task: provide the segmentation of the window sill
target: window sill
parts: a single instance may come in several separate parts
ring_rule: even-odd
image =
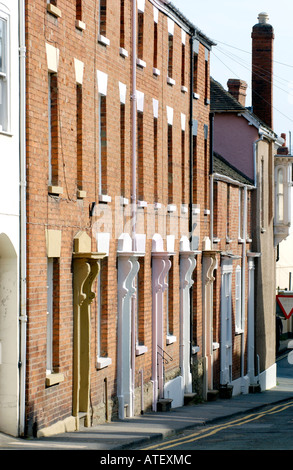
[[[186,93],[188,92],[188,88],[185,86],[181,86],[181,92]]]
[[[48,192],[49,194],[53,194],[58,195],[63,194],[63,188],[59,186],[57,186],[49,185],[48,188]]]
[[[137,202],[137,206],[141,208],[146,207],[147,207],[147,203],[146,201],[138,200]]]
[[[82,31],[84,31],[86,28],[86,24],[80,20],[76,20],[75,25],[76,28]]]
[[[245,240],[241,238],[238,238],[238,244],[244,244],[245,242]]]
[[[110,40],[104,36],[99,34],[98,37],[98,42],[103,45],[105,46],[109,46],[110,44]]]
[[[125,49],[121,47],[120,46],[119,51],[120,56],[124,57],[122,58],[127,58],[128,56],[128,51]]]
[[[97,366],[96,366],[98,370],[105,368],[112,364],[112,359],[108,357],[98,357],[97,360]]]
[[[197,354],[200,350],[200,347],[198,346],[192,346],[192,355],[193,355]]]
[[[46,376],[46,387],[49,387],[60,383],[64,381],[64,375],[61,373],[51,373]]]
[[[49,3],[48,5],[47,3],[47,12],[58,18],[60,18],[62,16],[61,11],[60,9],[53,5]]]
[[[136,356],[139,356],[145,354],[148,350],[148,348],[144,345],[136,345]]]
[[[77,190],[77,198],[80,199],[84,199],[86,196],[86,191],[82,190]]]
[[[172,204],[168,204],[170,205],[167,205],[167,212],[171,213],[176,212],[177,208],[176,209],[176,205]]]
[[[244,333],[244,330],[241,328],[237,328],[236,326],[235,331],[235,335],[239,335]]]
[[[146,66],[146,62],[141,59],[137,58],[136,61],[137,66],[142,67],[140,68],[145,68]]]
[[[175,81],[173,78],[169,77],[167,77],[167,83],[172,86],[174,86],[176,82]]]
[[[167,335],[166,342],[167,346],[168,345],[175,343],[177,340],[176,336],[172,335]]]
[[[100,194],[99,197],[99,202],[103,202],[106,203],[111,202],[111,196]]]
[[[129,204],[129,202],[128,198],[124,198],[122,195],[120,198],[120,204],[123,206],[125,206]]]
[[[12,137],[13,135],[13,134],[7,131],[5,131],[1,129],[0,130],[0,135],[3,135],[8,137]]]
[[[200,95],[199,94],[194,92],[193,94],[193,98],[196,99],[200,99]]]
[[[156,76],[160,76],[160,70],[154,67],[153,68],[153,75]]]

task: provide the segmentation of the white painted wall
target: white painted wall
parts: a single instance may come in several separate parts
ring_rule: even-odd
[[[19,62],[18,31],[18,0],[0,0],[0,10],[9,14],[10,27],[9,32],[9,95],[10,127],[7,133],[0,132],[0,306],[0,332],[1,352],[0,375],[0,431],[13,435],[18,435],[19,388],[18,379],[18,362],[19,354],[18,347],[19,329],[18,325],[19,311],[19,274],[18,270],[19,248],[19,122]]]

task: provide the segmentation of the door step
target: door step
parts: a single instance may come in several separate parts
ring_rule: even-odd
[[[197,394],[195,393],[187,393],[185,394],[184,395],[184,403],[185,407],[187,405],[194,404],[197,397]]]
[[[232,398],[233,390],[233,386],[228,384],[226,385],[220,386],[219,394],[220,398],[227,399],[228,399]]]
[[[78,421],[79,429],[86,427],[86,423],[87,413],[85,412],[79,412],[78,415]]]
[[[249,393],[259,393],[261,392],[261,388],[260,384],[253,384],[249,386]]]
[[[219,390],[208,390],[207,395],[207,401],[213,401],[217,400],[217,399],[219,395]]]
[[[171,404],[173,400],[171,399],[159,399],[157,403],[157,411],[166,412],[171,410]]]

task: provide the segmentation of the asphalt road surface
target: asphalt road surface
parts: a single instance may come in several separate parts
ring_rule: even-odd
[[[226,420],[219,421],[215,424],[208,426],[199,426],[179,434],[175,437],[169,438],[156,445],[144,448],[148,451],[158,450],[163,451],[177,451],[188,450],[192,451],[201,450],[293,450],[293,400],[285,402],[263,408],[260,410]]]

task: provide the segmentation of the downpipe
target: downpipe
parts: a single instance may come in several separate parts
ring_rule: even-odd
[[[137,161],[136,150],[136,109],[137,105],[136,94],[136,58],[137,54],[136,47],[136,23],[137,19],[136,6],[136,0],[132,0],[132,192],[131,197],[132,219],[131,218],[132,226],[132,250],[136,252],[136,232],[137,204],[136,195],[137,191],[136,186],[137,177],[136,170]],[[132,382],[131,386],[132,404],[132,411],[134,415],[134,400],[135,378],[135,364],[136,334],[135,336],[136,328],[136,295],[133,295],[131,301],[131,310],[132,314],[131,327],[131,356]]]
[[[242,238],[243,242],[242,247],[241,279],[241,301],[242,321],[242,325],[241,350],[241,367],[242,389],[244,386],[244,356],[245,346],[244,342],[245,314],[246,298],[245,294],[246,290],[245,291],[246,279],[246,249],[247,227],[247,188],[248,187],[244,186],[244,196],[243,219],[243,229]]]
[[[24,437],[25,431],[25,391],[26,369],[26,344],[27,316],[26,312],[27,302],[27,296],[26,291],[27,287],[26,280],[26,135],[25,131],[26,111],[26,58],[25,35],[25,0],[19,0],[19,75],[20,99],[19,110],[20,114],[19,123],[19,149],[20,155],[19,159],[20,169],[20,315],[19,319],[20,331],[19,343],[20,341],[19,366],[19,435]]]

